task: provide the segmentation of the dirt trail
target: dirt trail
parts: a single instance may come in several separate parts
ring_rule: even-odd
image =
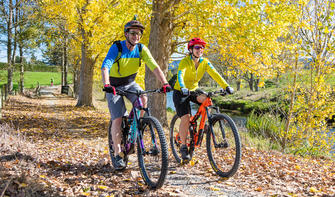
[[[239,172],[233,177],[227,180],[220,179],[214,174],[209,165],[205,150],[197,150],[196,165],[188,164],[180,167],[174,160],[170,150],[169,161],[169,172],[164,186],[155,192],[147,189],[142,180],[138,168],[136,155],[131,155],[129,166],[125,172],[115,172],[109,163],[106,133],[107,125],[109,117],[107,113],[98,111],[91,108],[75,108],[76,100],[63,95],[57,94],[58,90],[54,94],[46,94],[40,98],[29,98],[21,96],[12,96],[6,104],[2,112],[0,143],[0,195],[3,190],[5,195],[22,196],[115,196],[121,195],[174,196],[267,196],[271,195],[286,196],[290,194],[300,194],[305,195],[314,194],[308,189],[313,185],[307,186],[308,180],[295,181],[294,184],[290,184],[292,177],[286,177],[290,174],[284,172],[280,173],[283,168],[279,162],[272,160],[273,166],[266,166],[269,161],[265,161],[263,166],[256,164],[261,160],[277,157],[284,161],[290,160],[303,168],[302,160],[295,160],[277,153],[254,152],[253,150],[244,148],[243,155],[248,157],[243,159]],[[327,187],[334,187],[322,193],[320,187],[320,194],[335,194],[335,176],[330,174],[325,177],[323,171],[316,184],[320,182]],[[329,168],[335,169],[334,162],[327,161]],[[321,166],[307,166],[315,169]],[[326,183],[321,180],[330,179]],[[164,132],[169,133],[166,127]],[[301,186],[302,181],[305,185]]]

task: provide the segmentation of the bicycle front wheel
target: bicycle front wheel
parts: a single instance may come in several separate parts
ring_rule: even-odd
[[[216,174],[222,177],[230,177],[234,175],[238,169],[240,163],[241,155],[241,146],[239,134],[236,126],[233,120],[228,116],[224,114],[214,114],[210,122],[211,128],[209,128],[206,138],[206,144],[208,157],[211,165]]]
[[[148,115],[147,117],[141,118],[141,128],[142,140],[137,142],[137,149],[138,161],[142,177],[150,189],[157,189],[161,187],[164,183],[168,168],[168,150],[165,136],[161,125],[157,119]]]

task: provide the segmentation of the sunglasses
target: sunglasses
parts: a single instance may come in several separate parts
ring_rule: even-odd
[[[133,36],[139,35],[137,36],[142,37],[142,33],[141,32],[137,32],[131,31],[128,33]]]
[[[202,46],[194,46],[194,49],[198,50],[203,49],[205,48]]]

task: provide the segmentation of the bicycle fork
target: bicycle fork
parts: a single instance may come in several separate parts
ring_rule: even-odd
[[[139,131],[143,130],[143,123],[142,126],[139,122],[138,126],[137,131],[138,129],[138,140],[140,144],[141,150],[141,154],[144,155],[149,154],[154,156],[158,155],[159,151],[159,149],[157,147],[156,136],[155,138],[154,129],[153,127],[150,123],[149,126],[150,134],[152,142],[153,147],[148,151],[146,151],[146,148],[143,142],[143,134]],[[148,108],[142,108],[148,115],[149,117],[150,115],[150,110],[149,112]]]
[[[206,108],[206,110],[208,118],[209,125],[208,129],[207,134],[211,134],[213,139],[213,144],[215,148],[225,148],[229,147],[229,145],[226,139],[225,130],[222,121],[219,120],[219,125],[223,140],[223,142],[219,143],[217,143],[216,137],[214,131],[212,123],[212,115],[208,113],[208,108]],[[219,113],[219,108],[217,107],[212,107],[217,111],[215,112]]]

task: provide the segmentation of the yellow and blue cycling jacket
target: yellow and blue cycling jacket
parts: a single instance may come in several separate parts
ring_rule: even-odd
[[[198,67],[197,70],[191,56],[189,55],[182,59],[178,67],[177,76],[177,80],[174,89],[179,90],[182,88],[186,88],[190,90],[191,91],[193,91],[198,88],[198,82],[200,81],[206,71],[224,90],[228,85],[228,84],[220,75],[216,70],[214,67],[207,58],[200,58],[200,62]]]
[[[108,68],[110,77],[110,84],[114,86],[125,85],[135,80],[135,78],[139,69],[140,59],[143,59],[146,64],[151,71],[158,67],[158,65],[152,56],[148,48],[144,45],[142,45],[142,50],[140,54],[139,49],[139,43],[135,46],[134,50],[131,51],[127,48],[125,40],[121,41],[122,51],[119,61],[119,66],[115,61],[118,56],[119,52],[116,44],[113,44],[110,48],[102,64],[102,68]]]

